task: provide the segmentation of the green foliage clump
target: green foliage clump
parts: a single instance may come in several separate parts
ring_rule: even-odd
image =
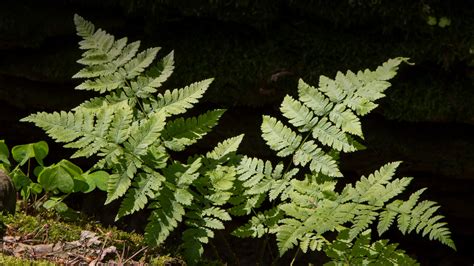
[[[70,111],[33,114],[23,119],[42,128],[56,141],[66,143],[65,147],[78,149],[71,157],[92,157],[97,160],[92,169],[105,169],[111,173],[107,181],[107,204],[116,200],[121,200],[116,220],[148,207],[151,211],[145,230],[144,238],[147,245],[160,246],[180,224],[185,224],[182,235],[184,256],[189,264],[197,264],[204,250],[204,244],[234,216],[253,215],[249,222],[235,231],[235,235],[243,237],[261,237],[266,234],[275,234],[280,255],[296,247],[304,252],[313,251],[324,251],[334,262],[397,263],[413,264],[413,260],[384,240],[370,242],[370,227],[376,225],[380,236],[395,223],[402,234],[416,232],[454,248],[446,223],[440,221],[444,217],[436,213],[439,207],[434,201],[418,201],[423,189],[411,194],[407,200],[394,199],[406,190],[412,178],[394,178],[399,162],[388,163],[367,177],[363,176],[354,184],[347,184],[340,190],[343,174],[339,168],[338,154],[362,150],[363,133],[360,118],[377,108],[376,100],[383,98],[401,63],[408,63],[407,57],[390,59],[374,70],[340,72],[332,79],[321,75],[317,89],[301,80],[298,84],[298,97],[285,96],[280,109],[285,120],[265,115],[261,126],[263,140],[285,161],[274,163],[235,154],[244,135],[235,136],[219,143],[205,154],[194,154],[184,161],[176,159],[175,154],[182,151],[202,138],[216,125],[225,110],[213,110],[191,118],[182,117],[200,99],[211,84],[212,79],[207,79],[179,89],[162,91],[161,86],[170,76],[174,68],[173,51],[154,64],[159,48],[154,47],[139,52],[139,42],[128,43],[126,38],[118,39],[77,15],[74,19],[84,53],[78,62],[85,66],[73,77],[86,79],[75,89],[96,91],[102,95],[87,101]],[[262,208],[266,200],[273,206],[266,210]],[[338,239],[331,239],[331,232],[339,232]]]
[[[197,261],[203,251],[203,245],[214,236],[214,230],[224,229],[223,222],[232,219],[223,207],[230,198],[235,177],[236,151],[242,139],[242,135],[228,139],[220,143],[211,151],[204,155],[191,156],[184,162],[174,159],[171,153],[182,151],[206,135],[217,123],[224,110],[212,110],[196,117],[171,119],[172,116],[181,115],[196,104],[213,81],[207,79],[179,89],[160,91],[161,86],[173,72],[174,66],[173,51],[153,64],[160,48],[152,47],[138,53],[140,42],[127,43],[127,38],[118,39],[101,29],[96,29],[92,23],[77,15],[74,18],[78,35],[82,38],[80,49],[85,50],[79,63],[85,66],[73,77],[86,79],[75,89],[95,91],[103,95],[89,100],[68,112],[40,113],[29,115],[23,121],[32,122],[43,129],[56,141],[66,143],[65,147],[78,149],[71,157],[92,157],[99,158],[92,169],[107,169],[111,174],[107,182],[107,204],[120,199],[121,203],[116,220],[148,207],[152,210],[145,231],[145,241],[152,246],[161,245],[175,228],[182,222],[188,227],[183,233],[183,248],[186,259],[192,263]]]
[[[269,161],[265,162],[259,159],[244,157],[237,168],[240,184],[244,188],[234,210],[234,214],[251,214],[259,207],[266,197],[275,207],[256,215],[244,226],[235,231],[235,235],[245,237],[260,237],[267,233],[276,235],[280,256],[296,246],[304,252],[326,250],[332,259],[339,260],[348,255],[340,250],[341,240],[332,241],[327,237],[329,232],[338,231],[342,239],[347,242],[355,241],[353,252],[359,257],[370,260],[372,253],[363,251],[373,249],[384,254],[384,249],[394,251],[394,246],[386,246],[386,242],[376,242],[370,245],[367,230],[372,224],[377,224],[378,235],[383,235],[395,221],[399,230],[404,234],[414,231],[456,249],[445,222],[440,221],[444,216],[435,213],[440,208],[435,201],[418,201],[423,189],[412,194],[407,201],[394,199],[404,191],[413,178],[406,177],[393,179],[400,162],[388,163],[367,177],[363,176],[354,185],[346,184],[342,191],[338,191],[337,186],[343,176],[338,165],[338,155],[342,152],[352,152],[362,148],[358,141],[363,139],[360,118],[377,107],[376,100],[385,96],[384,91],[391,86],[388,80],[394,77],[401,62],[407,62],[407,58],[397,58],[388,60],[374,71],[367,70],[354,73],[349,71],[345,74],[338,72],[334,80],[321,75],[318,89],[300,80],[298,87],[298,100],[286,95],[281,105],[281,112],[290,125],[270,116],[263,116],[262,135],[268,145],[279,157],[288,158],[286,168],[282,161],[273,167]],[[406,256],[396,251],[391,257],[405,260]],[[304,172],[305,166],[309,166],[309,171]]]
[[[33,143],[14,146],[11,150],[11,156],[16,164],[14,168],[10,158],[10,152],[4,140],[0,140],[0,168],[8,173],[11,177],[16,190],[20,192],[20,195],[23,201],[23,207],[27,210],[30,205],[39,210],[41,206],[47,210],[54,210],[61,214],[68,215],[74,212],[62,201],[72,193],[88,193],[97,188],[101,190],[106,190],[105,182],[108,178],[108,174],[103,171],[88,171],[84,172],[80,167],[69,161],[64,159],[57,163],[48,166],[44,164],[44,160],[49,152],[48,144],[44,141]]]
[[[325,266],[338,265],[416,265],[420,265],[402,250],[397,250],[397,244],[388,244],[388,240],[379,240],[371,244],[371,230],[367,230],[361,233],[354,243],[349,235],[348,229],[341,231],[337,238],[331,245],[326,247],[323,251],[333,260],[330,262],[325,264]]]

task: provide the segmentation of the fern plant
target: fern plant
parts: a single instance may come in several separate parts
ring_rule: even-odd
[[[239,194],[230,201],[235,205],[231,210],[234,215],[247,215],[257,212],[263,201],[267,200],[273,203],[273,208],[259,212],[245,225],[237,229],[233,234],[243,237],[261,237],[266,234],[275,234],[280,256],[296,246],[303,251],[331,251],[329,256],[337,261],[348,255],[343,252],[336,252],[338,243],[328,238],[330,232],[340,231],[346,244],[355,241],[354,245],[369,250],[375,246],[381,249],[386,247],[384,242],[369,243],[366,233],[371,225],[377,225],[378,234],[382,236],[395,222],[402,233],[416,232],[456,249],[442,216],[436,213],[439,207],[435,201],[418,201],[423,189],[415,192],[406,200],[394,199],[406,189],[412,179],[408,177],[394,178],[395,172],[400,162],[388,163],[367,177],[363,176],[354,185],[346,184],[342,191],[337,191],[336,186],[343,176],[338,165],[338,155],[342,152],[354,152],[364,147],[358,142],[363,139],[360,118],[377,107],[376,100],[384,97],[384,91],[391,85],[388,81],[395,76],[399,66],[403,62],[408,63],[406,58],[395,58],[387,61],[373,71],[368,70],[356,72],[349,71],[345,74],[338,72],[334,80],[321,75],[318,88],[309,85],[300,79],[298,86],[298,99],[286,95],[280,109],[289,125],[274,117],[264,115],[261,127],[262,136],[270,148],[274,150],[277,156],[288,159],[286,167],[282,161],[273,166],[271,162],[255,158],[244,157],[237,168]],[[361,254],[370,256],[371,252]],[[348,251],[352,244],[347,244]]]
[[[140,41],[128,43],[126,38],[117,39],[76,14],[74,20],[78,34],[82,39],[79,44],[84,53],[78,63],[85,65],[73,78],[86,78],[76,89],[96,91],[102,95],[86,101],[72,110],[51,113],[39,112],[21,120],[31,122],[47,132],[56,141],[66,143],[65,147],[78,149],[71,157],[91,157],[98,158],[93,168],[106,169],[111,173],[107,183],[107,198],[105,204],[121,200],[116,219],[132,214],[148,206],[152,210],[145,232],[145,238],[150,245],[161,245],[180,222],[188,226],[183,235],[183,249],[188,262],[196,263],[203,250],[203,246],[213,235],[214,230],[223,228],[223,221],[230,220],[230,215],[222,206],[231,198],[231,189],[236,178],[237,157],[235,153],[242,139],[242,135],[223,141],[207,154],[191,156],[185,163],[172,158],[169,152],[179,152],[198,141],[216,125],[224,110],[212,110],[196,117],[171,119],[172,116],[183,114],[197,103],[213,80],[207,79],[179,89],[160,91],[161,86],[174,71],[173,51],[154,64],[159,48],[154,46],[139,53]]]

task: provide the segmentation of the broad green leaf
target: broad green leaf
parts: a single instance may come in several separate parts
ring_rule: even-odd
[[[32,183],[31,179],[20,169],[16,169],[10,173],[12,180],[16,189],[19,190],[24,187],[26,187],[31,183]]]
[[[34,182],[30,183],[28,187],[33,194],[40,194],[43,190],[42,186],[40,184],[36,183],[32,183]]]
[[[86,180],[89,182],[94,183],[95,187],[103,191],[107,191],[107,183],[110,175],[107,172],[103,171],[94,171],[96,172],[89,173],[85,175]]]
[[[43,166],[43,160],[47,155],[49,151],[48,144],[44,141],[39,141],[39,142],[14,146],[12,150],[13,159],[21,165],[24,165],[30,158],[35,158],[38,163]]]
[[[57,189],[64,193],[71,193],[74,188],[74,183],[73,176],[69,173],[67,169],[60,164],[56,164],[45,168],[40,174],[38,178],[38,181],[43,187],[46,191],[53,191]]]
[[[71,162],[67,160],[63,159],[57,164],[66,170],[72,177],[79,176],[83,173],[82,169],[78,166]]]
[[[87,193],[91,191],[95,188],[95,185],[93,183],[92,185],[88,183],[84,176],[78,175],[80,176],[74,176],[73,180],[74,184],[73,191],[71,192],[78,192]]]
[[[41,172],[44,168],[44,166],[39,165],[35,167],[33,171],[34,176],[38,177]]]
[[[7,145],[6,145],[4,140],[0,140],[0,164],[3,164],[6,168],[7,171],[10,166],[11,165],[9,159],[8,159],[10,155]]]

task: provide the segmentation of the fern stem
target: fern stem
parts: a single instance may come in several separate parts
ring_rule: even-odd
[[[146,117],[149,118],[149,116],[147,112],[145,112],[145,109],[140,100],[136,95],[133,95],[133,97],[136,101],[143,114],[145,114]],[[130,83],[126,78],[125,81],[125,82],[129,88],[133,88],[132,87]],[[129,96],[126,93],[126,91],[122,89],[125,94],[125,95]]]
[[[316,127],[316,125],[314,125],[308,132],[308,134],[306,134],[298,147],[293,154],[297,152],[303,145],[310,136],[313,133],[311,133]],[[293,164],[293,159],[290,159],[290,161],[286,167],[283,173],[283,177],[288,172]]]
[[[299,254],[299,250],[300,250],[298,247],[297,249],[294,256],[293,257],[292,262],[291,260],[290,266],[293,266],[294,263],[298,254]]]

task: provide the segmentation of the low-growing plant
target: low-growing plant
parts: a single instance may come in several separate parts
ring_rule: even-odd
[[[116,220],[148,207],[151,211],[145,231],[145,240],[151,246],[161,245],[179,224],[184,224],[182,236],[184,256],[189,264],[196,264],[203,252],[203,247],[214,235],[215,230],[224,229],[224,222],[232,219],[231,214],[237,216],[255,214],[248,223],[233,233],[241,237],[261,237],[267,234],[275,234],[280,256],[296,247],[303,251],[324,251],[334,264],[372,263],[411,264],[415,261],[384,239],[371,243],[370,226],[375,223],[380,236],[395,222],[403,234],[415,231],[455,248],[445,223],[439,221],[444,217],[435,213],[439,207],[434,201],[417,201],[424,189],[411,194],[407,200],[394,199],[405,190],[412,178],[393,178],[400,162],[389,163],[367,177],[362,177],[354,184],[346,184],[341,191],[337,185],[343,181],[338,156],[342,152],[353,152],[364,147],[359,143],[363,138],[360,118],[377,107],[375,101],[383,97],[399,66],[406,58],[390,59],[374,71],[338,72],[334,80],[321,75],[318,89],[299,80],[297,99],[287,95],[280,107],[290,126],[271,116],[263,116],[262,136],[269,146],[287,161],[274,163],[235,154],[244,135],[233,137],[219,143],[205,154],[193,154],[182,162],[175,155],[198,141],[216,125],[224,110],[212,110],[198,116],[187,118],[182,116],[201,98],[213,79],[202,80],[180,89],[165,90],[161,87],[174,70],[173,51],[154,63],[160,48],[152,47],[138,53],[140,42],[127,43],[127,38],[118,39],[75,14],[74,20],[78,35],[83,38],[79,45],[84,52],[78,63],[85,66],[73,77],[86,79],[75,89],[96,91],[102,95],[85,102],[72,110],[50,113],[40,112],[26,117],[22,121],[32,122],[46,131],[56,141],[66,143],[65,147],[78,149],[71,157],[92,157],[96,162],[92,169],[109,171],[106,205],[120,198],[121,202]],[[262,202],[272,203],[271,209],[263,209]],[[337,238],[331,237],[331,232],[338,232]]]
[[[376,265],[395,264],[408,265],[416,262],[401,251],[395,250],[395,245],[388,245],[386,239],[370,243],[370,226],[375,224],[380,237],[395,223],[403,235],[414,231],[456,249],[445,222],[439,221],[444,217],[436,213],[440,206],[436,202],[418,199],[425,189],[421,189],[411,194],[407,200],[396,199],[412,181],[412,177],[393,178],[400,162],[388,163],[367,177],[363,176],[354,184],[346,184],[341,191],[337,185],[343,181],[338,158],[340,153],[357,151],[363,147],[359,142],[363,137],[360,118],[377,107],[376,100],[385,96],[384,91],[392,85],[387,81],[395,76],[399,66],[407,58],[394,58],[384,63],[374,71],[367,70],[354,73],[350,70],[345,74],[338,72],[334,80],[321,75],[318,88],[306,84],[303,80],[299,81],[297,98],[286,95],[279,109],[289,125],[274,117],[265,115],[261,126],[262,136],[270,148],[277,152],[277,156],[288,159],[273,166],[271,162],[255,158],[243,157],[237,169],[240,188],[232,199],[235,205],[230,214],[247,215],[260,210],[248,223],[234,232],[237,237],[261,237],[266,234],[275,234],[280,256],[294,248],[304,251],[324,251],[333,260],[333,264],[372,264]],[[259,208],[265,199],[274,204],[271,209],[263,210]],[[331,239],[331,232],[339,232],[337,239]]]
[[[187,118],[179,117],[171,120],[171,116],[182,115],[200,99],[213,80],[207,79],[179,89],[158,91],[174,70],[174,52],[169,53],[156,63],[152,64],[161,48],[153,47],[138,53],[140,42],[127,43],[127,38],[117,39],[75,14],[74,20],[78,34],[83,40],[79,43],[84,52],[78,63],[85,66],[73,78],[87,78],[75,89],[96,91],[103,95],[89,100],[68,112],[40,113],[30,115],[21,121],[34,122],[56,141],[66,143],[65,147],[78,149],[71,157],[91,157],[100,158],[92,168],[105,169],[111,173],[107,183],[107,198],[105,204],[121,199],[120,207],[116,216],[116,220],[139,211],[147,206],[152,210],[145,231],[145,238],[148,244],[154,246],[162,244],[179,223],[184,222],[187,228],[182,234],[184,254],[189,263],[197,262],[203,251],[203,244],[213,237],[215,229],[224,229],[223,221],[232,219],[223,207],[230,198],[235,178],[236,151],[244,135],[230,138],[218,144],[209,152],[203,155],[192,155],[184,163],[172,157],[173,152],[180,152],[203,137],[216,125],[224,110],[212,110],[198,116]]]
[[[97,188],[102,190],[106,189],[105,183],[108,178],[108,174],[103,171],[88,171],[84,172],[80,167],[69,161],[64,159],[51,165],[45,165],[44,160],[49,152],[48,144],[44,141],[33,143],[14,146],[10,152],[4,140],[0,140],[0,168],[11,176],[13,183],[21,198],[23,207],[27,212],[30,206],[38,210],[41,208],[48,210],[54,210],[59,213],[64,214],[71,211],[64,201],[71,193],[88,193]],[[9,160],[11,155],[13,162]]]

